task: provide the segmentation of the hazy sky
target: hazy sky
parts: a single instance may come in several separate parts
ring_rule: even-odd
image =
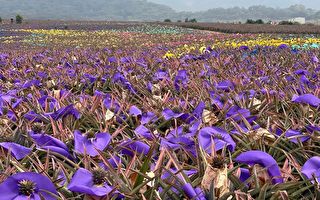
[[[311,8],[320,10],[320,0],[147,0],[149,1],[163,4],[168,5],[173,8],[179,11],[183,11],[184,10],[189,11],[193,11],[206,10],[210,8],[219,7],[235,7],[233,6],[248,7],[254,5],[264,5],[274,7],[279,7],[281,8],[288,7],[291,5],[298,4],[302,4],[306,6],[307,8]]]

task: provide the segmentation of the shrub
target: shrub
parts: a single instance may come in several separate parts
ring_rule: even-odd
[[[17,15],[16,18],[16,22],[17,24],[21,24],[23,20],[23,17],[21,15]]]
[[[251,19],[247,19],[246,24],[254,24],[255,22],[255,21]]]
[[[248,19],[247,18],[246,24],[264,24],[264,21],[261,19],[256,20]]]
[[[287,21],[282,21],[278,23],[280,24],[278,25],[298,25],[301,23],[297,22]]]
[[[171,22],[171,20],[169,19],[165,19],[164,22]]]
[[[262,19],[258,19],[257,21],[256,19],[256,24],[264,24],[264,21]]]

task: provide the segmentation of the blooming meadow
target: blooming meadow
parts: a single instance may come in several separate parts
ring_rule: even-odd
[[[320,71],[319,52],[320,38],[314,35],[226,34],[159,25],[146,24],[105,30],[72,30],[33,28],[4,30],[0,38],[0,149],[0,198],[5,200],[22,199],[89,199],[93,200],[112,199],[192,199],[196,200],[227,199],[320,199],[319,183],[320,179]]]

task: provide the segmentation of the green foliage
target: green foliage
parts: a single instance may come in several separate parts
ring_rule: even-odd
[[[171,22],[171,20],[169,19],[165,19],[164,22]]]
[[[255,21],[251,19],[248,19],[246,22],[246,24],[255,24]]]
[[[256,24],[264,24],[264,21],[262,19],[258,19],[257,21],[256,19]]]
[[[256,20],[248,19],[247,18],[246,24],[264,24],[264,21],[261,19]]]
[[[2,18],[0,16],[0,23],[2,23]]]
[[[286,21],[282,21],[278,23],[280,24],[278,25],[298,25],[301,23],[297,22]]]
[[[189,20],[189,18],[186,18],[185,21],[186,23],[190,22],[191,23],[197,23],[197,19],[195,18]]]
[[[20,15],[16,15],[16,22],[17,24],[21,24],[23,21],[23,17]]]

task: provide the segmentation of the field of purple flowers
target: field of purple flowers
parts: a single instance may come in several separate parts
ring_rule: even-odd
[[[29,199],[39,200],[70,199],[104,200],[109,199],[192,199],[196,200],[233,199],[239,200],[262,199],[319,199],[320,163],[320,54],[316,44],[309,43],[300,49],[287,44],[278,44],[278,40],[265,44],[270,36],[219,34],[164,27],[140,27],[108,32],[66,32],[26,31],[29,38],[19,38],[18,43],[6,42],[0,52],[0,199],[6,200]],[[84,42],[84,46],[78,47],[70,45],[76,41]],[[247,45],[236,45],[247,38],[251,38]],[[40,42],[46,46],[36,46],[30,42]],[[252,46],[252,40],[259,37],[259,42]],[[16,48],[24,43],[24,49]],[[88,42],[95,37],[96,43]],[[221,43],[232,38],[230,43]]]

